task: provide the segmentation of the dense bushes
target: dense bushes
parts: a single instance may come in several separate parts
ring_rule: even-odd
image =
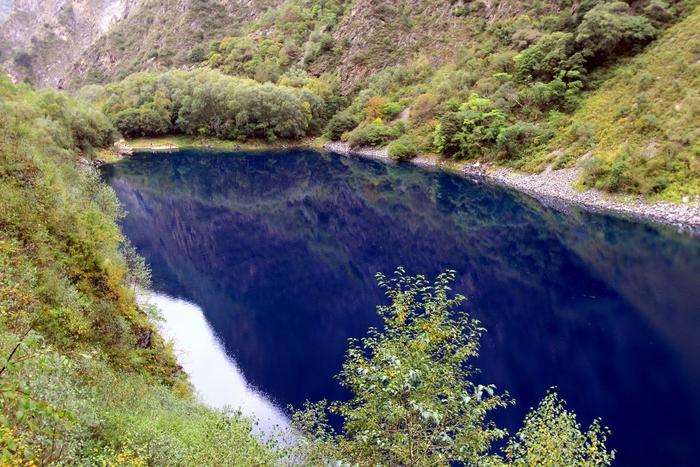
[[[496,108],[490,100],[484,98],[480,98],[473,94],[468,100],[459,107],[458,111],[447,112],[441,119],[435,131],[435,146],[443,153],[460,157],[473,157],[481,155],[487,152],[488,148],[494,145],[500,132],[506,125],[506,116],[502,111]]]
[[[196,136],[213,136],[224,139],[264,138],[271,140],[282,138],[297,138],[312,134],[317,134],[325,127],[327,119],[332,111],[332,89],[330,84],[303,76],[285,80],[289,85],[260,84],[250,80],[226,76],[216,72],[203,70],[192,72],[173,71],[161,74],[141,74],[133,75],[123,81],[107,86],[102,100],[104,109],[123,136],[156,136],[172,133],[180,133]]]
[[[656,37],[659,28],[666,26],[689,8],[692,3],[680,1],[669,4],[655,0],[631,3],[593,0],[571,6],[563,3],[551,10],[541,5],[526,9],[521,15],[497,20],[487,26],[478,23],[470,13],[462,19],[474,26],[474,43],[466,43],[455,56],[454,61],[434,70],[434,63],[422,56],[400,66],[386,68],[372,76],[359,88],[346,112],[362,124],[349,135],[351,145],[390,146],[394,153],[414,152],[406,146],[406,139],[390,145],[401,136],[423,141],[427,134],[432,134],[432,145],[418,145],[420,151],[433,151],[447,156],[506,160],[517,167],[533,170],[540,170],[552,159],[544,152],[548,140],[554,136],[562,121],[579,107],[587,92],[597,87],[606,75],[597,71],[623,56],[635,54]],[[391,135],[397,115],[404,109],[409,110],[400,130]],[[639,121],[639,125],[654,128],[660,117],[655,115]],[[328,136],[337,140],[347,127],[340,128]],[[549,115],[557,115],[557,124]],[[567,163],[562,159],[557,164]]]
[[[562,71],[581,69],[583,62],[583,57],[579,54],[573,52],[573,34],[565,32],[555,32],[540,37],[535,44],[529,47],[514,57],[515,64],[518,78],[526,82],[535,81],[549,81],[559,76]]]
[[[498,134],[496,139],[497,147],[506,158],[511,159],[525,152],[536,140],[542,136],[542,132],[539,127],[531,123],[523,122],[518,122],[501,129]]]
[[[299,65],[309,67],[322,56],[334,57],[342,46],[327,31],[337,23],[337,17],[343,13],[346,3],[336,0],[286,0],[279,8],[273,9],[251,24],[239,35],[227,37],[211,42],[206,64],[228,74],[247,77],[260,82],[276,82],[285,74]],[[264,35],[258,34],[262,30],[266,31]]]
[[[576,44],[582,54],[591,61],[605,61],[635,51],[653,39],[656,35],[656,30],[647,17],[632,14],[628,4],[620,1],[600,3],[586,13],[576,31]]]

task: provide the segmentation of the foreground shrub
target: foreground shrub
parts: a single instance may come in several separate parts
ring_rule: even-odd
[[[467,465],[549,465],[608,466],[615,456],[606,446],[607,430],[600,429],[600,421],[594,421],[587,433],[581,431],[574,414],[563,409],[563,404],[552,391],[528,417],[517,437],[509,441],[504,458],[493,452],[493,444],[507,436],[490,418],[494,410],[507,407],[511,402],[507,394],[498,394],[494,385],[475,384],[472,380],[476,370],[468,363],[479,355],[479,340],[484,330],[479,323],[459,308],[465,297],[448,293],[456,275],[452,270],[442,274],[432,284],[422,276],[410,277],[400,267],[391,279],[377,273],[378,282],[392,303],[376,308],[384,323],[381,329],[370,329],[368,336],[358,341],[352,339],[340,377],[341,384],[353,394],[348,401],[331,403],[330,412],[340,415],[343,421],[343,434],[336,434],[328,422],[326,401],[306,404],[305,409],[294,414],[294,426],[306,435],[298,445],[298,462],[310,465],[328,464],[330,459],[341,465],[400,465],[421,466],[462,464]]]
[[[517,466],[554,465],[579,466],[583,467],[611,465],[616,453],[607,450],[605,443],[610,430],[602,427],[599,419],[594,420],[588,430],[584,432],[574,413],[565,409],[565,404],[554,391],[550,391],[534,410],[527,415],[523,426],[514,437],[511,437],[505,451],[508,463]]]

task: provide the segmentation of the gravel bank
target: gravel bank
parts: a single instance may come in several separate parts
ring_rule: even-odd
[[[629,199],[592,190],[581,192],[571,187],[580,174],[580,168],[572,168],[556,170],[547,170],[538,174],[523,174],[508,168],[493,167],[476,162],[462,165],[456,172],[470,178],[479,178],[526,193],[548,206],[560,203],[573,204],[592,211],[612,213],[674,226],[700,236],[700,199],[685,199],[682,204],[664,203],[649,203],[639,199]],[[391,161],[386,151],[371,148],[351,149],[346,143],[335,142],[324,145],[326,150],[339,154],[360,156],[380,160]],[[419,156],[411,161],[417,165],[426,167],[445,167],[437,161],[433,158]],[[453,167],[444,168],[455,171]]]

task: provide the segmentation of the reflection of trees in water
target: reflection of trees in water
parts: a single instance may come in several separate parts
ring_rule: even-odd
[[[299,152],[262,157],[182,153],[174,156],[140,156],[111,167],[112,183],[129,213],[124,225],[128,235],[152,264],[157,283],[167,292],[199,303],[249,379],[283,403],[335,396],[330,376],[338,371],[347,337],[363,335],[368,325],[375,324],[374,306],[382,297],[374,284],[373,273],[403,265],[410,271],[433,275],[448,267],[460,271],[456,289],[470,298],[469,308],[489,329],[480,363],[488,379],[513,392],[522,403],[511,415],[514,420],[543,394],[544,388],[555,383],[584,419],[602,413],[620,438],[640,430],[642,411],[631,409],[643,396],[666,397],[674,386],[675,406],[644,411],[646,417],[689,419],[681,410],[700,413],[690,390],[698,382],[697,319],[690,309],[700,309],[700,242],[677,236],[670,231],[573,210],[567,215],[547,209],[530,199],[501,189],[467,183],[455,176],[348,158]]]

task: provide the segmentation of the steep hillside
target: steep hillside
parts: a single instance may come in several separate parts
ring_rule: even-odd
[[[244,0],[140,0],[135,11],[92,45],[76,62],[70,72],[69,81],[72,85],[94,82],[103,82],[121,78],[133,72],[149,70],[158,70],[195,64],[204,59],[206,47],[212,39],[234,33],[267,9],[278,4],[280,0],[262,0],[258,1]]]
[[[515,18],[529,12],[539,15],[557,13],[561,8],[558,1],[541,2],[534,6],[530,2],[519,0],[476,2],[465,1],[397,0],[355,0],[332,33],[335,42],[341,45],[342,52],[337,57],[323,56],[309,68],[316,73],[326,72],[337,74],[348,87],[365,79],[383,68],[411,63],[419,56],[425,56],[433,66],[438,67],[453,60],[466,48],[474,45],[481,31],[489,25],[496,22]]]
[[[195,399],[170,347],[158,334],[148,306],[136,305],[134,286],[148,284],[148,273],[115,224],[122,212],[113,191],[103,183],[89,160],[98,147],[109,145],[113,131],[107,119],[93,108],[56,91],[33,91],[25,86],[14,86],[0,73],[0,191],[4,197],[0,207],[0,433],[0,465],[183,465],[273,465],[278,456],[260,443],[251,433],[253,423],[241,416],[208,409]]]
[[[244,24],[251,21],[268,8],[279,4],[278,0],[251,1],[247,0],[85,0],[15,0],[13,8],[9,3],[4,6],[11,11],[0,31],[0,67],[5,69],[15,81],[27,79],[36,84],[61,87],[88,82],[101,82],[123,77],[132,72],[177,67],[198,62],[205,58],[204,51],[211,39],[235,33]]]
[[[540,16],[558,13],[565,10],[575,12],[576,6],[563,7],[555,0],[533,5],[529,2],[514,0],[495,2],[482,2],[410,0],[360,0],[348,1],[326,0],[286,0],[279,7],[245,28],[237,35],[224,38],[211,44],[207,64],[233,74],[242,74],[264,80],[274,80],[290,68],[303,68],[316,75],[327,73],[337,76],[346,92],[362,88],[364,80],[383,69],[411,63],[421,57],[435,67],[454,61],[470,48],[477,46],[484,38],[483,32],[490,24],[511,20],[529,14]]]
[[[689,17],[666,32],[648,51],[616,70],[612,78],[584,102],[564,131],[552,142],[551,147],[565,148],[559,164],[567,164],[574,160],[585,168],[584,182],[586,186],[608,190],[659,195],[676,200],[700,195],[700,7]]]
[[[87,1],[59,0],[40,1],[36,0],[15,0],[14,5],[6,4],[9,14],[0,30],[0,68],[4,68],[15,80],[28,79],[33,82],[58,87],[63,84],[65,74],[77,58],[113,25],[128,16],[137,0],[91,0]]]

